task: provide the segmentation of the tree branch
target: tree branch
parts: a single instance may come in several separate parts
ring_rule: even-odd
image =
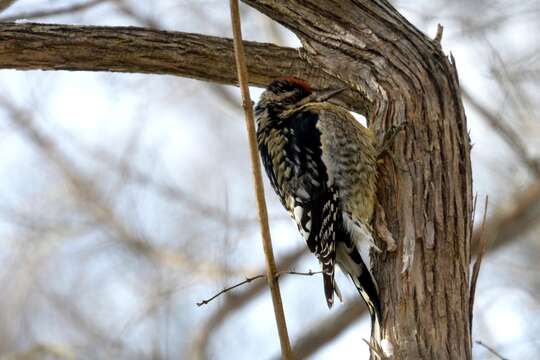
[[[237,85],[232,39],[189,33],[153,30],[136,27],[109,27],[22,23],[0,23],[0,69],[41,70],[98,71],[172,75],[231,85]],[[275,78],[291,75],[306,79],[316,88],[343,86],[343,82],[315,68],[301,58],[298,49],[277,46],[272,44],[243,41],[245,46],[250,85],[264,87]],[[365,113],[365,109],[359,101],[358,94],[348,90],[339,98],[347,107],[354,111]]]
[[[261,274],[251,277],[247,277],[242,281],[230,286],[224,288],[209,298],[200,301],[195,304],[200,307],[209,303],[213,300],[220,296],[241,286],[250,283],[255,280],[261,279],[266,277],[266,274]],[[292,270],[284,271],[284,270],[277,272],[275,277],[278,278],[284,274],[296,275],[305,276],[312,276],[321,273],[323,271],[313,271],[310,269],[306,272],[300,272]]]
[[[151,30],[135,27],[108,27],[36,24],[32,23],[16,24],[0,24],[0,67],[7,69],[30,70],[68,70],[124,72],[129,73],[168,74],[228,84],[237,84],[232,39],[194,34]],[[290,59],[298,59],[295,49],[284,49],[267,44],[248,43],[246,47],[251,84],[264,86],[273,78],[283,75],[291,70],[295,73],[301,73],[306,69],[292,66]]]

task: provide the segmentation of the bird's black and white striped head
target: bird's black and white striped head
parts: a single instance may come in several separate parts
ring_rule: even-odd
[[[256,112],[258,113],[262,112],[266,109],[270,109],[275,112],[280,112],[298,103],[312,94],[313,90],[307,81],[293,77],[284,77],[271,82],[266,89],[261,95],[260,99],[256,107]]]
[[[330,89],[319,91],[315,91],[307,81],[292,76],[277,79],[270,83],[264,92],[262,93],[255,109],[255,114],[259,117],[266,112],[269,117],[277,119],[281,113],[309,102],[323,102],[336,95],[342,92],[345,88]]]

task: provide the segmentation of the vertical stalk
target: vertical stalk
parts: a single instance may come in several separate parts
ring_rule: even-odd
[[[231,17],[234,40],[234,45],[236,64],[239,83],[241,91],[249,141],[253,178],[258,210],[258,214],[264,251],[266,260],[266,276],[271,293],[280,342],[281,348],[282,358],[287,360],[292,359],[292,353],[283,308],[278,280],[276,276],[276,268],[269,229],[267,209],[265,200],[260,161],[258,155],[252,103],[250,98],[247,75],[247,69],[242,39],[240,18],[238,4],[238,0],[230,0]]]

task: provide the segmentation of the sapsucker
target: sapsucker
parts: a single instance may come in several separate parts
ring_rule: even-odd
[[[258,146],[266,172],[275,191],[298,227],[311,252],[315,254],[322,266],[324,289],[328,307],[333,305],[334,293],[341,296],[334,278],[335,263],[351,278],[369,309],[372,321],[372,332],[378,332],[381,312],[377,286],[359,252],[359,243],[364,240],[373,241],[370,224],[373,216],[375,202],[377,147],[376,139],[371,130],[361,125],[347,110],[327,101],[344,89],[315,92],[307,82],[293,77],[288,77],[273,81],[262,94],[255,109]]]

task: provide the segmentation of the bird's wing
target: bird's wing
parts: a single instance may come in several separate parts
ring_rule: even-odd
[[[316,111],[319,115],[318,127],[321,134],[321,144],[323,159],[327,169],[329,178],[336,186],[340,195],[341,204],[347,221],[358,222],[361,226],[368,227],[372,217],[375,202],[376,182],[376,139],[371,130],[362,125],[346,110],[331,104],[314,105],[312,111]]]
[[[259,137],[259,147],[265,167],[271,182],[278,195],[296,223],[311,252],[315,254],[321,263],[327,301],[330,307],[333,301],[334,283],[335,248],[335,233],[334,228],[338,216],[342,215],[339,206],[339,197],[333,184],[328,181],[327,169],[322,159],[321,134],[317,127],[318,113],[301,111],[293,114],[274,128],[262,130],[269,132]]]

